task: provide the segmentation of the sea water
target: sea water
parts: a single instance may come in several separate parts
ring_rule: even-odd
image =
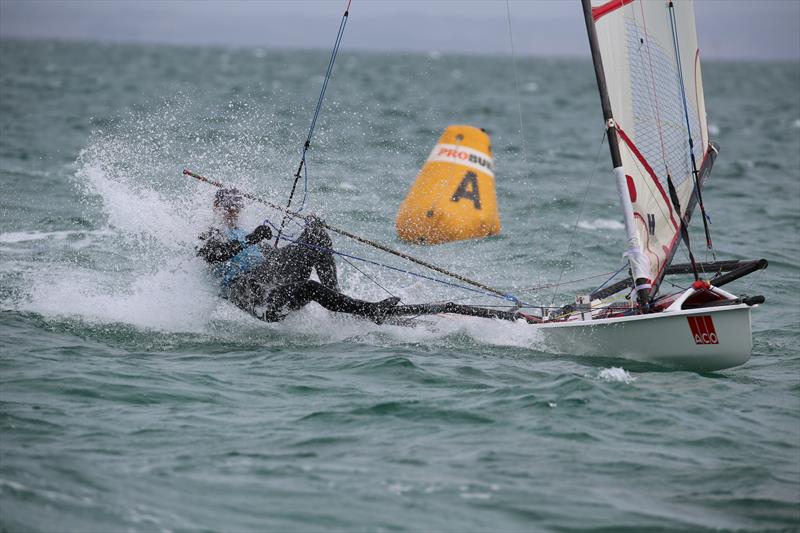
[[[796,63],[704,63],[710,133],[722,149],[704,195],[718,259],[768,258],[770,267],[725,288],[767,299],[753,314],[753,358],[741,367],[709,374],[676,371],[613,357],[582,358],[552,351],[524,324],[442,317],[422,318],[416,327],[380,326],[329,313],[313,303],[280,324],[263,324],[223,301],[194,252],[198,236],[212,221],[213,187],[182,176],[184,167],[282,204],[287,199],[328,61],[328,52],[0,41],[0,527],[3,531],[488,530],[654,529],[791,530],[800,527],[800,278],[800,66]],[[599,286],[623,265],[624,238],[591,64],[588,60],[516,58],[480,57],[369,54],[341,51],[307,158],[308,180],[301,179],[293,205],[339,227],[544,305],[559,305]],[[485,128],[492,137],[503,232],[494,238],[424,247],[398,242],[393,223],[398,206],[444,127],[460,122]],[[347,293],[370,300],[398,294],[404,302],[445,301],[504,305],[501,300],[404,273],[432,272],[335,235],[336,249],[399,269],[339,257],[340,282]],[[255,203],[242,214],[248,228],[281,215]],[[697,259],[712,260],[696,218],[692,241]]]

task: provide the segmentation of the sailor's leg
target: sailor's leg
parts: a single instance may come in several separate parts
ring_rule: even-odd
[[[311,244],[318,253],[314,259],[314,267],[322,285],[337,292],[338,290],[338,282],[336,265],[332,250],[333,245],[330,237],[319,219],[315,218],[310,218],[304,231],[301,237],[302,241]]]
[[[305,283],[308,281],[280,285],[272,289],[266,296],[264,302],[264,310],[261,319],[267,321],[272,322],[282,320],[291,311],[299,309],[311,301],[311,295],[309,291],[305,290]]]
[[[224,296],[241,309],[253,314],[255,306],[259,304],[264,297],[264,292],[263,287],[255,273],[246,273],[235,278],[224,290]]]
[[[338,285],[335,261],[331,252],[332,241],[318,219],[311,219],[304,230],[298,238],[297,243],[288,245],[278,250],[278,256],[274,262],[274,278],[281,283],[298,283],[310,278],[312,267],[316,270],[322,285],[333,290],[338,290]]]
[[[320,283],[312,280],[302,282],[282,285],[275,288],[265,298],[265,309],[262,319],[268,321],[277,321],[283,319],[289,311],[299,309],[313,300],[330,311],[354,314],[370,318],[378,322],[382,322],[385,310],[397,304],[399,300],[398,298],[391,298],[378,302],[369,302],[352,298],[324,286]]]
[[[299,283],[309,279],[313,266],[313,261],[315,254],[314,250],[299,244],[291,244],[277,250],[275,257],[271,258],[270,263],[271,270],[270,275],[275,282],[283,284],[290,284]]]

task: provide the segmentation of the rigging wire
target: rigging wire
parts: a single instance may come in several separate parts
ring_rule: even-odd
[[[674,287],[684,291],[688,290],[688,287],[685,287],[676,283],[665,278],[664,279],[663,281],[669,284]]]
[[[669,1],[669,6],[670,20],[679,78],[679,83],[682,99],[688,137],[688,141],[694,181],[695,189],[703,220],[707,249],[712,251],[712,255],[716,261],[716,257],[711,239],[709,227],[709,218],[706,213],[702,197],[701,186],[694,151],[694,146],[688,112],[688,107],[683,74],[679,43],[677,36],[677,20],[675,15],[673,2]]]
[[[372,277],[359,268],[349,260],[343,256],[342,259],[345,262],[369,280],[391,296],[395,297],[396,295],[390,291],[376,280]]]
[[[512,68],[514,76],[514,83],[519,121],[519,130],[522,143],[523,175],[523,179],[526,175],[525,173],[529,167],[528,156],[528,147],[523,120],[521,97],[519,86],[519,80],[513,35],[512,24],[512,18],[510,4],[510,0],[506,0],[507,15],[509,39],[512,59]],[[532,187],[529,189],[531,193],[531,208],[533,211],[535,195]],[[531,246],[535,249],[536,232],[532,232]],[[541,285],[541,271],[537,268],[537,283]]]
[[[604,287],[628,266],[626,262],[620,269],[590,276],[560,282],[561,285],[569,285],[584,282],[593,279],[605,277],[605,276],[612,276],[595,289],[590,292],[595,293]],[[517,291],[520,294],[536,292],[556,286],[555,282],[521,289]],[[561,309],[563,306],[546,306],[537,304],[535,305],[523,306],[524,307],[531,307],[541,309]],[[475,297],[473,296],[467,296],[448,300],[454,302],[467,300]],[[492,304],[492,307],[518,307],[515,305],[506,305]]]
[[[571,250],[574,239],[577,232],[577,227],[582,216],[589,190],[593,181],[597,168],[600,152],[605,142],[607,130],[604,127],[603,131],[603,135],[594,159],[594,164],[582,198],[578,214],[575,221],[567,248],[563,255],[565,259]],[[558,289],[565,270],[565,266],[563,263],[555,286],[555,290],[551,302],[551,306],[553,305],[558,294]]]
[[[750,280],[746,287],[745,287],[743,292],[745,293],[749,293],[752,288],[760,279],[763,275],[765,269],[761,269],[756,272],[756,273]]]
[[[625,268],[624,265],[622,269],[615,271],[611,271],[576,279],[565,281],[561,281],[559,285],[568,285],[586,281],[611,275],[611,280]],[[540,285],[533,286],[517,290],[520,293],[524,293],[537,292],[545,289],[552,288],[558,285],[557,283],[548,283]]]
[[[689,257],[694,269],[696,278],[698,277],[696,269],[694,266],[695,262],[691,251],[688,230],[684,221],[678,201],[677,193],[676,193],[671,176],[664,140],[664,135],[659,108],[659,98],[656,84],[649,36],[647,30],[646,16],[644,10],[644,5],[640,4],[642,27],[645,36],[644,40],[649,68],[650,82],[652,89],[652,95],[648,92],[651,107],[655,113],[656,129],[658,133],[662,158],[667,184],[669,191],[670,201],[667,205],[670,211],[670,219],[673,210],[677,216],[679,221],[679,227],[678,231],[681,235],[689,254]],[[657,284],[661,282],[659,279],[652,290],[657,290]],[[634,9],[634,17],[637,15]]]
[[[622,267],[614,273],[603,283],[592,291],[592,293],[595,293],[603,288],[613,279],[627,267],[628,267],[628,263],[627,262],[622,265]]]
[[[306,164],[306,154],[310,146],[314,131],[321,109],[327,87],[331,77],[333,68],[348,19],[351,0],[348,0],[347,6],[342,17],[323,83],[305,142],[303,146],[301,158],[289,196],[286,207],[287,211],[290,208],[295,191],[303,169]],[[287,214],[284,214],[275,241],[275,247],[277,247],[280,240],[281,234],[287,219]],[[303,207],[305,202],[305,196],[307,193],[307,172],[306,175],[303,202]]]

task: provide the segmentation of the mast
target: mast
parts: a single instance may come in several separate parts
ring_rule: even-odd
[[[649,277],[649,261],[643,253],[638,234],[636,230],[632,204],[628,188],[627,180],[621,158],[616,124],[613,117],[602,59],[599,48],[593,13],[590,0],[582,0],[583,9],[596,78],[600,95],[603,115],[607,129],[607,135],[613,169],[616,180],[617,190],[623,212],[628,245],[628,250],[623,254],[628,258],[634,283],[637,301],[642,310],[646,310],[649,304],[649,290],[652,286]]]

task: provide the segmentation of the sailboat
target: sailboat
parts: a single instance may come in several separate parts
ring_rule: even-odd
[[[751,309],[764,301],[763,296],[738,296],[720,288],[725,284],[767,266],[767,260],[696,263],[690,247],[688,225],[695,207],[700,206],[708,249],[712,246],[706,213],[702,201],[702,188],[710,173],[720,148],[709,137],[692,0],[612,0],[592,5],[591,0],[581,0],[606,129],[614,177],[627,238],[627,249],[623,251],[631,274],[630,279],[593,294],[579,296],[576,303],[527,321],[540,330],[545,343],[555,350],[572,354],[601,354],[701,370],[716,370],[744,364],[752,352]],[[660,294],[665,275],[693,273],[694,281],[689,288],[673,294]],[[608,306],[602,300],[632,288],[628,306]],[[671,265],[681,241],[687,248],[690,264]],[[709,272],[716,275],[709,281],[701,278]]]
[[[701,371],[719,370],[743,364],[750,358],[752,349],[751,310],[765,301],[763,296],[737,295],[722,289],[724,285],[767,266],[767,260],[695,262],[687,227],[696,208],[700,209],[708,250],[712,245],[701,189],[709,176],[720,148],[709,138],[692,0],[613,0],[592,4],[591,0],[581,0],[611,158],[612,170],[626,232],[626,249],[621,251],[627,262],[629,277],[592,293],[578,296],[575,302],[537,314],[520,311],[527,306],[507,293],[324,223],[326,228],[516,303],[514,310],[450,303],[399,305],[388,312],[395,317],[429,314],[447,314],[526,322],[525,327],[536,328],[548,349],[560,353],[617,357]],[[312,124],[292,191],[296,188],[348,14],[348,3]],[[666,275],[691,275],[695,278],[690,287],[666,295],[660,290]],[[290,194],[286,208],[254,196],[248,197],[293,216]],[[690,263],[672,264],[681,242],[686,248]],[[223,185],[187,170],[183,173],[217,186]]]

